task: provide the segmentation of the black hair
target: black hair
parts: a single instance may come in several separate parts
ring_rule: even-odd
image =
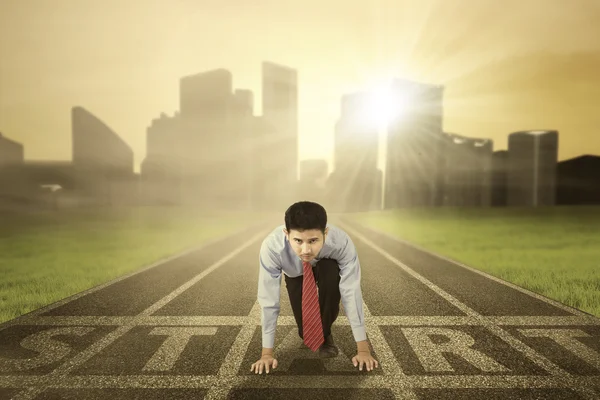
[[[288,208],[285,213],[285,226],[288,233],[293,229],[302,232],[306,230],[319,229],[324,235],[327,224],[327,214],[323,206],[317,203],[308,201],[301,201],[295,203]]]

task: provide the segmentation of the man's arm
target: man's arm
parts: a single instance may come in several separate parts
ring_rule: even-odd
[[[357,346],[357,352],[370,352],[364,322],[363,303],[361,289],[361,274],[360,265],[356,249],[351,239],[346,233],[342,231],[341,243],[335,250],[332,258],[337,259],[340,269],[340,281],[339,285],[342,303],[350,323]]]
[[[263,348],[261,356],[268,355],[273,355],[274,341],[277,321],[280,311],[280,302],[281,268],[278,255],[267,247],[267,240],[264,240],[261,246],[259,258],[258,301],[261,307],[262,339]]]

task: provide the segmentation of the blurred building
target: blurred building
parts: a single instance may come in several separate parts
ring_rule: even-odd
[[[0,202],[5,204],[8,199],[25,206],[44,207],[58,207],[66,201],[74,205],[91,204],[105,204],[108,200],[103,196],[95,196],[85,191],[86,176],[81,172],[76,170],[70,161],[37,161],[29,160],[22,163],[9,165],[4,168],[0,168]]]
[[[13,141],[4,136],[0,132],[0,168],[5,165],[18,164],[24,162],[24,149],[23,145],[15,141]]]
[[[176,152],[175,161],[179,172],[178,183],[182,203],[229,208],[236,207],[236,201],[245,195],[239,191],[244,180],[239,177],[241,163],[234,157],[241,151],[240,146],[237,115],[235,113],[236,100],[234,96],[231,71],[223,69],[216,69],[180,78],[181,107],[177,132],[173,137],[176,141]]]
[[[73,161],[31,160],[27,161],[23,160],[23,145],[11,145],[12,151],[11,161],[0,165],[0,202],[5,205],[10,203],[34,207],[60,207],[65,206],[135,204],[138,198],[138,185],[137,178],[133,171],[133,153],[127,144],[114,132],[101,121],[82,107],[73,107],[71,111],[73,143]],[[5,144],[0,136],[0,148],[6,148]]]
[[[298,77],[295,69],[269,62],[262,62],[262,120],[261,125],[270,125],[265,130],[267,136],[261,138],[272,151],[261,150],[260,156],[273,159],[265,167],[270,177],[267,189],[269,204],[276,209],[285,209],[297,199],[298,173]]]
[[[205,116],[210,117],[218,116],[219,118],[226,117],[232,106],[232,95],[233,89],[231,72],[223,68],[190,75],[180,78],[179,83],[180,113],[183,118],[193,118]]]
[[[142,175],[145,201],[150,203],[169,204],[189,204],[230,209],[248,209],[251,203],[252,141],[255,140],[253,108],[253,93],[249,90],[232,90],[232,74],[223,68],[181,77],[180,82],[180,111],[171,116],[161,115],[147,129],[147,155],[142,164]]]
[[[137,203],[139,186],[137,177],[134,173],[134,155],[130,146],[116,133],[102,121],[83,107],[76,106],[71,109],[72,125],[72,161],[75,174],[79,179],[77,186],[80,198],[93,199],[99,204]]]
[[[147,156],[142,165],[142,175],[147,199],[151,202],[204,205],[214,207],[242,209],[270,209],[287,207],[294,199],[297,186],[297,75],[295,70],[265,62],[263,66],[263,116],[254,116],[254,93],[245,89],[232,89],[232,74],[224,69],[217,69],[180,78],[180,111],[171,117],[164,115],[153,121],[147,132]]]
[[[594,155],[583,155],[578,157],[559,162],[557,166],[557,193],[556,204],[561,205],[581,205],[600,204],[600,173],[600,156]]]
[[[71,112],[72,120],[72,159],[75,167],[98,171],[111,176],[133,176],[134,163],[133,152],[129,145],[117,134],[103,122],[91,113],[82,107],[73,107]]]
[[[341,103],[341,115],[335,126],[334,149],[334,169],[327,181],[327,199],[326,203],[333,211],[342,212],[363,211],[381,209],[381,172],[377,168],[379,131],[376,123],[368,114],[371,98],[371,93],[365,92],[358,92],[343,96]]]
[[[236,89],[234,92],[234,97],[233,110],[236,114],[248,117],[252,117],[254,114],[254,95],[252,91],[247,89]]]
[[[181,177],[179,151],[179,128],[181,119],[179,115],[169,116],[162,112],[159,118],[154,118],[146,131],[146,156],[142,162],[140,167],[142,186],[142,197],[141,202],[145,204],[155,204],[170,205],[181,204]]]
[[[523,131],[511,133],[508,138],[508,163],[507,186],[507,206],[550,206],[555,204],[556,196],[556,170],[558,155],[558,132],[554,130],[537,130],[535,131]]]
[[[51,185],[56,185],[66,190],[76,190],[79,186],[85,177],[79,175],[70,161],[45,161],[29,160],[19,164],[15,164],[6,167],[6,171],[10,171],[10,175],[16,178],[18,177],[18,181],[24,182],[35,190],[40,186]]]
[[[308,159],[300,162],[300,180],[304,182],[309,182],[313,183],[318,187],[324,187],[325,181],[327,177],[328,173],[328,164],[326,160],[320,159]]]
[[[384,207],[389,208],[439,205],[441,199],[439,186],[445,139],[442,133],[443,96],[444,86],[431,85],[405,80],[395,80],[393,84],[393,102],[396,112],[393,119],[388,128],[387,143],[386,176],[384,202]]]
[[[297,196],[299,200],[301,199],[309,201],[313,201],[323,205],[326,201],[326,183],[328,175],[328,164],[326,160],[316,159],[309,159],[300,162],[300,177]]]
[[[4,136],[0,132],[0,203],[4,204],[9,203],[16,203],[23,195],[25,188],[23,184],[22,167],[24,160],[24,148],[22,144],[11,140]]]
[[[273,125],[268,122],[264,116],[256,116],[252,122],[252,131],[253,139],[250,146],[251,156],[250,168],[251,174],[251,186],[250,190],[251,208],[256,211],[273,211],[277,205],[279,210],[283,206],[281,198],[277,201],[278,192],[277,181],[274,181],[273,177],[278,177],[277,172],[281,167],[281,159],[277,155],[280,148],[280,140]]]
[[[443,205],[460,207],[479,206],[491,206],[492,157],[493,143],[491,139],[477,138],[471,138],[451,133],[444,133],[448,138],[442,142],[446,145],[442,153],[445,159],[441,173],[443,180]]]
[[[507,179],[508,157],[508,150],[500,150],[494,152],[492,156],[492,183],[491,205],[496,207],[501,206],[507,206]]]

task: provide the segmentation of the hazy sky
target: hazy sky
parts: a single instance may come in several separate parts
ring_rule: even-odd
[[[123,0],[0,0],[0,133],[25,145],[25,159],[71,159],[70,108],[76,104],[88,109],[118,133],[134,149],[136,170],[145,156],[146,128],[163,111],[170,115],[178,108],[178,81],[181,76],[223,67],[233,72],[235,88],[249,88],[255,92],[255,115],[261,115],[260,68],[263,59],[299,69],[299,159],[333,157],[333,127],[339,112],[341,94],[366,87],[377,79],[393,76],[446,85],[444,130],[466,136],[493,138],[495,150],[506,148],[507,134],[520,129],[551,128],[560,130],[560,160],[586,153],[600,154],[600,23],[600,0],[247,0]]]

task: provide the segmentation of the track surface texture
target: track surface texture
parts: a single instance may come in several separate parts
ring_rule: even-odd
[[[382,399],[600,399],[600,319],[419,248],[381,232],[341,218],[330,222],[344,229],[355,243],[361,264],[364,310],[368,340],[380,367],[370,371],[352,366],[351,358],[356,354],[356,345],[342,306],[331,332],[339,349],[338,357],[323,359],[302,346],[283,280],[281,287],[281,307],[275,342],[275,356],[280,366],[268,374],[255,374],[249,368],[261,355],[261,324],[257,293],[259,248],[262,240],[279,222],[249,227],[148,267],[7,322],[0,326],[0,399],[30,400],[55,399]]]

